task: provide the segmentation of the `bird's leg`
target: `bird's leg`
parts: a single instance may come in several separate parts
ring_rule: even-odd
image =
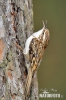
[[[23,51],[22,47],[20,46],[16,43],[13,44],[20,50]]]

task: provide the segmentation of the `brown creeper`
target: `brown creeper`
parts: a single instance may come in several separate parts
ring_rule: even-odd
[[[34,33],[26,40],[25,47],[23,51],[23,52],[25,56],[25,61],[28,72],[26,83],[26,85],[25,85],[27,93],[26,93],[28,96],[30,88],[32,79],[32,76],[34,72],[38,67],[39,66],[43,56],[45,48],[47,47],[49,38],[49,31],[46,27],[45,29],[45,24],[44,27],[40,30],[39,31]]]

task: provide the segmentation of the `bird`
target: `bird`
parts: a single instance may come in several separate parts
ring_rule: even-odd
[[[38,68],[42,60],[44,53],[45,50],[48,45],[48,44],[50,37],[49,31],[46,27],[45,29],[45,25],[43,22],[43,28],[37,32],[33,33],[26,41],[24,50],[23,51],[25,58],[25,62],[27,69],[28,74],[27,75],[25,86],[26,92],[26,96],[29,96],[30,90],[32,79],[32,77],[35,72]]]

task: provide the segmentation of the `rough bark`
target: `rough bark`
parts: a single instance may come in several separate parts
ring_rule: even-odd
[[[25,61],[24,56],[22,50],[20,50],[20,48],[15,44],[18,44],[23,50],[25,45],[26,40],[33,32],[33,15],[32,4],[32,0],[0,0],[0,100],[26,100],[25,97],[26,96],[25,91],[25,86],[24,84],[26,80],[27,71],[26,70]],[[30,93],[30,97],[27,99],[33,100],[37,100],[38,98],[38,86],[36,73],[37,73],[36,71],[32,81],[32,87],[30,91],[31,91]]]

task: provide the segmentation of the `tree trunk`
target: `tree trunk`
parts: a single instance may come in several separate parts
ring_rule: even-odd
[[[32,88],[30,88],[30,95],[27,99],[26,94],[25,85],[24,85],[26,81],[27,73],[26,67],[25,64],[25,60],[24,55],[22,50],[24,49],[25,44],[26,40],[33,32],[33,15],[32,4],[32,0],[0,0],[0,100],[38,100],[38,89],[37,76],[37,72],[35,72],[35,73],[32,80]]]

